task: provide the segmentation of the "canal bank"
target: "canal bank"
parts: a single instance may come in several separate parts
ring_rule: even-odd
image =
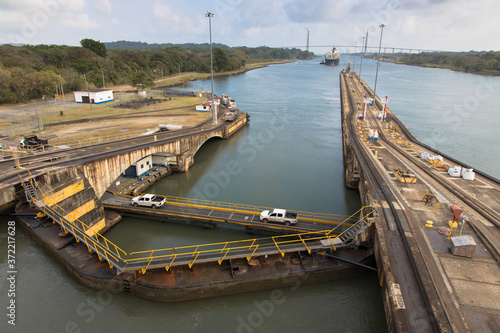
[[[463,179],[450,172],[457,163],[470,172],[467,166],[455,158],[443,155],[436,159],[427,158],[424,151],[440,155],[436,150],[419,142],[403,123],[387,108],[387,119],[377,110],[363,108],[363,102],[367,104],[365,97],[374,93],[356,74],[347,70],[341,72],[342,110],[345,121],[345,150],[354,150],[356,159],[350,161],[346,169],[347,174],[357,171],[358,177],[349,176],[351,186],[359,186],[360,191],[371,195],[362,196],[363,202],[371,202],[375,210],[374,217],[378,232],[375,236],[377,260],[389,328],[393,330],[424,331],[475,331],[496,332],[500,317],[494,313],[499,309],[492,296],[500,286],[494,276],[498,276],[498,256],[500,245],[497,228],[499,224],[497,211],[500,207],[495,199],[500,191],[499,180],[479,171],[471,178],[462,173]],[[463,252],[465,243],[458,245],[461,239],[468,239],[467,252]],[[382,103],[377,99],[378,108],[382,110]],[[379,136],[373,135],[374,128],[379,132]]]
[[[160,194],[189,197],[194,193],[213,200],[295,208],[302,210],[347,214],[359,208],[359,193],[344,190],[342,180],[340,130],[337,76],[333,71],[326,72],[316,64],[280,65],[247,73],[233,82],[236,77],[215,82],[216,86],[230,86],[240,108],[252,110],[252,126],[245,128],[226,141],[210,140],[195,156],[196,163],[184,174],[173,174],[156,183],[148,192],[156,191]],[[63,332],[68,321],[75,322],[83,331],[116,330],[118,326],[125,331],[169,329],[181,332],[204,332],[208,331],[237,332],[239,327],[249,327],[255,331],[283,331],[296,332],[314,330],[323,333],[339,327],[346,331],[386,332],[384,313],[376,274],[366,273],[352,278],[305,285],[299,281],[292,286],[171,304],[154,302],[121,293],[103,293],[82,286],[22,232],[18,240],[18,247],[27,254],[20,257],[22,283],[26,292],[18,296],[19,302],[36,317],[19,322],[19,328],[34,331],[43,323],[41,330]],[[126,217],[107,234],[114,241],[122,240],[127,244],[138,244],[142,248],[158,248],[167,244],[185,245],[225,239],[238,239],[239,232],[218,228],[210,230],[158,223]],[[240,162],[242,170],[238,175],[231,175],[229,181],[217,184],[212,176],[226,169],[226,164],[232,161]],[[284,129],[272,139],[269,135],[269,121],[277,115],[289,113],[289,118]],[[100,299],[106,304],[94,311],[94,317],[79,315],[76,310],[93,310],[88,304],[93,301],[100,305]],[[259,306],[272,300],[277,300],[271,312],[259,312]],[[47,304],[42,308],[33,306],[32,312],[30,299],[45,299]],[[56,312],[61,319],[48,322],[42,319]],[[302,86],[301,90],[310,85],[305,91],[294,90],[295,86]],[[300,98],[287,100],[290,93]],[[270,96],[262,93],[263,83]],[[290,321],[290,312],[298,319]],[[282,292],[284,297],[270,297]],[[304,172],[307,168],[315,177]],[[36,276],[27,273],[35,270]],[[315,96],[309,101],[306,96]]]
[[[128,254],[120,248],[121,244],[110,243],[102,233],[94,238],[88,232],[83,222],[69,221],[67,211],[79,211],[78,201],[87,202],[87,198],[93,196],[94,190],[87,184],[88,195],[80,197],[81,185],[72,184],[72,179],[66,179],[61,190],[61,181],[55,183],[56,189],[51,185],[53,181],[46,181],[43,194],[38,188],[37,181],[31,178],[23,183],[30,206],[35,206],[46,215],[37,219],[23,218],[21,226],[40,243],[83,284],[99,290],[130,292],[139,296],[156,300],[176,301],[266,289],[282,286],[279,281],[284,281],[289,277],[301,276],[307,273],[309,283],[347,276],[351,276],[356,273],[356,263],[369,262],[372,257],[370,246],[366,251],[358,250],[359,240],[354,241],[351,245],[352,238],[336,244],[333,238],[322,245],[309,248],[306,243],[307,239],[316,235],[303,234],[304,240],[299,235],[298,247],[282,251],[273,237],[274,242],[279,251],[258,253],[252,258],[257,249],[250,246],[250,252],[244,256],[229,255],[225,261],[227,244],[214,259],[202,260],[199,268],[193,265],[202,251],[195,251],[188,267],[188,273],[182,274],[185,268],[171,267],[177,255],[175,247],[171,263],[150,266],[153,252],[143,266],[124,270],[122,263],[128,265],[138,258],[121,258]],[[133,189],[121,179],[115,182],[115,187],[126,186],[125,190],[134,193],[138,189],[144,189],[162,176],[162,171],[156,166],[144,176],[139,177]],[[247,116],[244,112],[240,117],[224,130],[223,138],[229,138],[240,128],[246,124]],[[17,213],[28,214],[34,211],[25,205],[18,205]],[[350,237],[360,236],[362,243],[367,239],[362,228]],[[184,163],[176,170],[185,171],[195,163],[192,158],[183,169]],[[103,233],[120,220],[112,221],[102,220],[106,226]],[[57,201],[48,199],[38,200],[39,198],[58,197]],[[229,265],[229,277],[227,273],[227,261]],[[163,176],[169,173],[163,170]],[[335,247],[347,247],[341,250]],[[199,273],[190,275],[199,269]],[[325,258],[327,250],[330,255]],[[176,165],[180,164],[177,158]]]

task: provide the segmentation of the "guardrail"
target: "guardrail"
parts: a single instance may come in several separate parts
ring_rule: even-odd
[[[36,188],[31,176],[31,172],[28,170],[30,175],[29,182],[36,192],[42,193],[43,199],[39,199],[28,193],[32,201],[39,211],[43,212],[46,216],[50,216],[54,223],[58,223],[66,233],[70,231],[77,242],[84,242],[88,248],[89,252],[93,251],[97,253],[99,260],[103,260],[104,256],[111,269],[114,265],[119,270],[123,267],[117,266],[121,263],[125,264],[125,261],[120,255],[121,252],[125,257],[128,254],[122,249],[99,233],[92,230],[93,236],[88,236],[87,231],[92,229],[88,225],[78,219],[70,221],[65,218],[65,210],[55,202],[52,202],[51,206],[46,203],[51,200],[40,190]],[[20,176],[22,184],[25,184],[21,175]],[[79,222],[81,227],[75,224],[75,221]],[[104,240],[104,244],[100,242]],[[115,262],[111,262],[113,258]],[[56,207],[59,211],[55,210]]]
[[[262,238],[257,238],[233,241],[167,248],[132,252],[130,256],[140,255],[139,257],[131,258],[127,258],[127,263],[133,264],[139,262],[143,262],[139,270],[144,274],[153,262],[157,261],[170,260],[169,264],[164,266],[167,272],[176,260],[192,260],[188,265],[189,269],[193,266],[200,255],[208,254],[214,257],[220,256],[218,260],[219,266],[229,253],[243,250],[248,251],[248,255],[246,256],[247,262],[253,257],[259,247],[266,250],[279,252],[283,257],[287,250],[282,248],[283,245],[291,245],[302,244],[310,254],[312,250],[307,246],[312,242],[328,239],[334,250],[341,245],[335,240],[343,235],[349,228],[345,231],[337,234],[334,232],[343,224],[341,224],[332,229],[328,230],[308,232]],[[366,223],[369,225],[368,217],[371,215],[371,211],[356,223]],[[366,206],[357,211],[353,216],[360,213],[371,206]]]
[[[329,240],[334,250],[341,245],[336,239],[340,237],[355,226],[361,223],[369,224],[368,218],[372,213],[369,206],[363,207],[340,223],[335,228],[328,230],[305,232],[296,234],[214,243],[139,251],[128,254],[122,249],[99,233],[94,231],[91,237],[86,232],[92,228],[78,219],[70,221],[65,218],[65,210],[54,201],[50,205],[45,201],[51,201],[34,183],[29,169],[29,183],[37,193],[41,193],[44,199],[39,199],[26,192],[37,209],[53,219],[53,223],[58,223],[65,232],[71,232],[77,241],[85,243],[89,252],[95,251],[101,261],[105,259],[111,268],[116,267],[118,274],[124,270],[141,271],[144,275],[153,262],[155,268],[164,267],[168,272],[176,260],[189,261],[188,265],[191,269],[201,255],[209,255],[210,262],[217,260],[219,266],[230,253],[236,254],[240,257],[244,257],[249,261],[257,252],[259,248],[263,251],[276,251],[284,256],[288,249],[283,246],[302,244],[310,254],[312,241]],[[362,217],[354,224],[350,223],[358,213]],[[336,233],[337,229],[346,225],[350,227],[342,232]],[[188,200],[185,202],[204,202],[196,199],[177,198]],[[258,207],[247,205],[236,205],[236,207]],[[21,175],[19,176],[24,187],[26,186]],[[290,251],[296,251],[296,247],[291,247]],[[370,209],[368,213],[364,213],[365,209]],[[79,226],[73,222],[79,222]]]
[[[128,131],[122,134],[93,137],[89,137],[82,139],[77,139],[69,141],[58,141],[55,139],[50,141],[52,146],[63,146],[65,145],[71,148],[74,148],[86,146],[102,143],[109,142],[137,137],[142,135],[146,132],[142,131]]]
[[[184,206],[203,208],[212,208],[239,213],[247,214],[260,215],[261,212],[265,210],[271,210],[275,208],[245,204],[231,203],[200,199],[169,196],[158,195],[156,196],[165,198],[167,203]],[[358,220],[354,215],[350,216],[346,215],[323,213],[316,213],[292,210],[298,214],[300,220],[303,220],[315,222],[335,222],[335,224],[341,223],[349,221],[354,222]],[[142,193],[138,195],[145,195]]]

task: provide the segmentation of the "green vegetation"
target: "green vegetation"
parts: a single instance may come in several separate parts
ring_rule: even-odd
[[[0,45],[0,103],[18,103],[40,98],[44,96],[50,97],[56,94],[56,87],[62,86],[65,93],[86,88],[86,83],[91,87],[103,88],[103,75],[106,86],[131,85],[142,89],[154,85],[153,80],[176,73],[187,72],[210,73],[210,53],[208,44],[191,44],[173,45],[162,48],[163,44],[153,44],[153,47],[145,47],[151,44],[131,42],[115,42],[119,45],[137,49],[106,48],[106,44],[90,39],[83,39],[80,47],[49,45],[28,45],[20,46]],[[252,63],[277,60],[311,59],[315,54],[298,49],[287,49],[263,47],[252,48],[244,47],[231,48],[218,43],[213,50],[214,72],[219,73],[233,72],[246,68],[247,63]]]
[[[91,39],[83,39],[81,42],[81,46],[90,50],[97,54],[97,55],[102,57],[105,58],[107,54],[107,50],[105,44]]]
[[[459,71],[481,74],[500,75],[500,52],[471,52],[465,53],[425,53],[406,55],[396,59],[384,57],[385,59],[393,62],[417,66],[440,68],[447,68]]]

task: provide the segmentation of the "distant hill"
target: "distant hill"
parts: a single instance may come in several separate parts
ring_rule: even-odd
[[[471,51],[467,52],[441,52],[423,53],[406,55],[396,58],[389,55],[384,55],[384,60],[409,65],[436,68],[446,68],[458,71],[480,74],[500,75],[500,52],[490,51]]]
[[[166,43],[153,43],[151,44],[144,42],[128,41],[120,40],[122,41],[108,42],[104,42],[107,49],[145,50],[152,50],[163,49],[169,47],[176,46],[180,46],[181,48],[190,49],[197,48],[204,49],[204,48],[208,49],[211,45],[208,43],[203,43],[199,44],[193,43],[184,43],[180,44]],[[216,47],[224,49],[229,49],[230,47],[224,44],[217,43],[213,43],[213,47]]]
[[[103,43],[89,39],[83,39],[81,43],[83,47],[76,47],[61,45],[0,45],[0,103],[17,103],[54,95],[62,90],[66,93],[77,90],[94,87],[99,88],[103,86],[103,81],[108,86],[127,84],[144,87],[151,86],[159,74],[168,75],[175,73],[193,71],[210,73],[209,43],[199,44],[188,43],[182,44],[152,44],[137,42],[120,41],[111,43]],[[231,47],[221,44],[215,44],[213,48],[213,67],[215,72],[234,71],[245,67],[247,62],[258,62],[278,60],[313,59],[314,53],[298,49],[272,48],[264,46],[254,48],[246,47]]]

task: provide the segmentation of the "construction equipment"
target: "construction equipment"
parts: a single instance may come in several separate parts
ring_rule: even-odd
[[[394,174],[400,183],[416,183],[417,179],[416,175],[411,173],[408,171],[404,172],[399,169],[394,169]]]

